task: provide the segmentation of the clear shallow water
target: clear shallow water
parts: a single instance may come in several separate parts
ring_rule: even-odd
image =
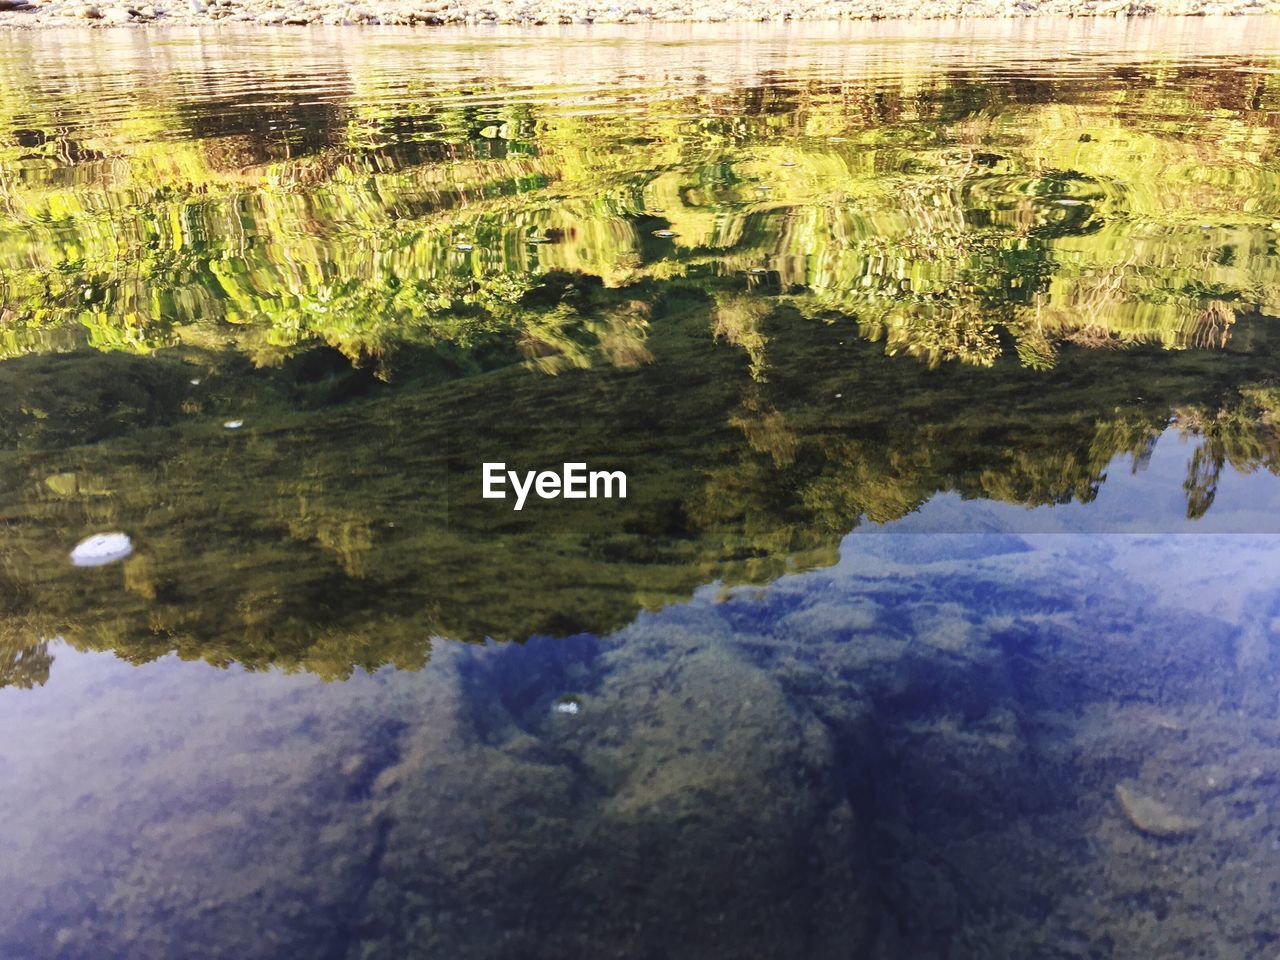
[[[1046,536],[1029,542],[997,535],[849,537],[836,567],[734,592],[710,588],[610,635],[479,647],[441,645],[429,667],[327,683],[306,674],[246,673],[166,658],[139,670],[108,656],[56,648],[51,680],[39,691],[0,692],[5,738],[4,944],[10,956],[171,956],[176,948],[210,956],[557,956],[604,948],[625,956],[659,956],[675,947],[695,956],[1262,956],[1273,942],[1277,883],[1274,799],[1280,767],[1273,540],[1255,537]],[[1197,823],[1191,835],[1163,839],[1137,832],[1116,800],[1117,784],[1144,792]],[[551,710],[567,694],[582,705],[576,716]]]
[[[1280,32],[1267,21],[968,25],[538,33],[149,33],[6,37],[0,45],[0,604],[1,954],[19,957],[992,957],[1266,957],[1277,943],[1276,494],[1276,119]],[[481,462],[534,469],[579,459],[629,473],[626,501],[535,503],[519,514],[479,496]],[[121,564],[74,569],[67,554],[81,537],[127,530],[135,552]]]

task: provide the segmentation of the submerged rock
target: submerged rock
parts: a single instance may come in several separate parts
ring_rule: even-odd
[[[764,672],[708,636],[638,629],[600,658],[561,661],[553,643],[495,650],[480,656],[456,648],[440,649],[420,701],[433,720],[398,744],[398,761],[381,772],[370,790],[386,828],[386,853],[362,910],[368,937],[346,955],[388,960],[405,956],[537,960],[571,956],[658,957],[678,942],[686,955],[712,960],[796,956],[825,960],[865,954],[873,909],[865,826],[850,805],[830,732]],[[566,722],[554,701],[549,725],[536,681],[562,670],[589,692],[593,724]]]
[[[1115,795],[1130,822],[1141,832],[1160,837],[1175,837],[1191,835],[1201,827],[1201,821],[1180,815],[1160,801],[1121,784],[1115,788]]]

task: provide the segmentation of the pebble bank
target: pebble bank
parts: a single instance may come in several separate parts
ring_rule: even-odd
[[[1243,15],[1280,13],[1280,0],[920,0],[908,4],[898,0],[627,0],[381,0],[359,4],[344,0],[155,0],[148,2],[113,0],[0,0],[0,27],[14,28],[77,25],[132,28],[148,25],[196,26],[220,23],[254,23],[278,28],[316,24],[378,26],[390,25],[495,24],[553,25],[563,24],[674,22],[767,22],[902,19],[1013,18],[1036,16],[1096,17]]]

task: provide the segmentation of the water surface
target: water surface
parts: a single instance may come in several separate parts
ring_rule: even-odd
[[[1280,508],[1276,319],[1280,310],[1280,26],[1248,20],[563,30],[46,33],[0,39],[0,782],[0,953],[20,957],[1182,957],[1265,957],[1280,938],[1275,535]],[[626,500],[533,502],[521,512],[479,495],[482,462],[535,470],[578,460],[628,473]],[[123,563],[78,569],[68,553],[85,535],[127,531],[135,550]]]

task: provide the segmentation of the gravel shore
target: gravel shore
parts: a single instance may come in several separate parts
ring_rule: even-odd
[[[1280,13],[1280,0],[915,0],[744,0],[374,0],[365,3],[348,0],[150,0],[0,0],[0,29],[74,25],[128,27],[151,25],[195,26],[223,22],[247,22],[280,27],[314,24],[344,25],[547,24],[679,22],[756,22],[903,19],[1014,18],[1037,16],[1097,17],[1241,15]]]

